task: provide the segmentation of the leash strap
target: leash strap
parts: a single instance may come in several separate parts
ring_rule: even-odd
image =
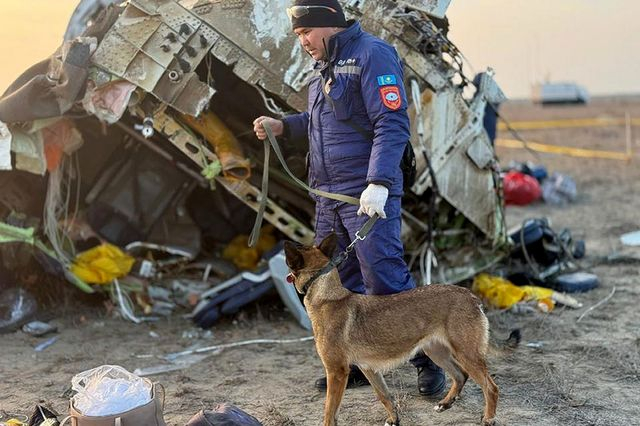
[[[272,130],[268,124],[264,123],[263,126],[265,129],[268,137],[268,141],[271,145],[278,159],[285,170],[293,181],[308,191],[317,195],[327,198],[343,202],[354,205],[359,205],[360,201],[357,198],[339,194],[332,193],[311,188],[305,183],[294,175],[287,166],[278,143],[273,134]]]
[[[263,220],[263,218],[266,207],[268,195],[268,177],[269,173],[270,151],[269,144],[265,140],[264,147],[264,159],[263,174],[261,186],[261,192],[258,201],[259,205],[255,222],[249,238],[249,242],[248,243],[249,247],[255,247],[258,241]],[[265,129],[268,129],[267,134],[272,136],[271,130],[268,125],[264,125]]]
[[[374,225],[379,218],[378,214],[374,214],[374,216],[370,217],[360,230],[357,231],[354,239],[347,248],[329,261],[327,265],[315,273],[304,285],[301,290],[302,294],[306,294],[312,283],[321,276],[340,266],[348,257],[357,242],[365,240]]]
[[[257,215],[249,240],[249,246],[254,247],[258,240],[268,196],[268,181],[270,153],[270,146],[272,147],[279,161],[289,176],[294,182],[308,191],[316,195],[358,206],[360,204],[359,199],[348,196],[314,189],[310,187],[291,172],[283,156],[280,148],[269,124],[263,122],[263,126],[267,134],[267,138],[264,142],[265,159],[264,163],[261,190]]]

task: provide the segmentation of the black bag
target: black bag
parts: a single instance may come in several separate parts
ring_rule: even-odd
[[[417,172],[416,163],[416,159],[414,151],[410,140],[405,147],[401,161],[400,166],[402,172],[403,178],[403,190],[405,193],[408,192],[415,183]]]

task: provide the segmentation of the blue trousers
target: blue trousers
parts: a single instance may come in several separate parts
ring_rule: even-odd
[[[367,236],[365,240],[357,242],[354,250],[338,269],[343,286],[352,292],[371,295],[383,295],[397,293],[415,288],[415,283],[404,260],[404,248],[400,237],[401,225],[401,197],[390,197],[385,207],[386,219],[379,219]],[[316,203],[316,227],[315,244],[317,245],[332,232],[336,232],[338,239],[337,253],[344,251],[355,237],[355,233],[364,225],[369,218],[366,214],[357,216],[358,206],[322,199]],[[421,350],[410,362],[417,368],[431,364],[429,360]]]
[[[401,220],[401,197],[390,197],[385,207],[386,219],[379,219],[367,236],[365,240],[357,242],[354,250],[338,269],[343,286],[353,292],[362,294],[379,295],[392,294],[415,288],[415,284],[404,260],[404,249],[400,238]],[[355,237],[356,232],[370,219],[367,215],[357,216],[358,206],[322,199],[316,206],[316,246],[333,231],[338,237],[338,251],[343,251]]]

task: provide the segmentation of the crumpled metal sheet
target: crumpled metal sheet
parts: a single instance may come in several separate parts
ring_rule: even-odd
[[[438,18],[444,18],[447,10],[452,0],[400,0],[399,3],[406,6],[419,10],[423,11],[429,14]]]
[[[93,58],[94,65],[128,81],[145,90],[184,114],[198,116],[206,106],[215,92],[209,85],[199,80],[194,70],[217,40],[218,36],[212,29],[202,28],[203,24],[196,16],[173,1],[147,0],[145,1],[132,1],[106,35]]]
[[[494,172],[491,168],[495,155],[490,142],[482,126],[482,119],[475,116],[477,110],[484,107],[484,103],[471,109],[460,99],[453,88],[447,88],[434,95],[427,103],[422,105],[423,112],[422,116],[424,132],[423,141],[419,141],[418,133],[416,129],[418,119],[414,120],[412,131],[412,141],[417,156],[419,175],[412,190],[419,194],[432,185],[430,175],[424,160],[424,154],[428,157],[435,176],[440,195],[461,212],[484,233],[491,238],[498,238],[503,231],[500,204],[495,188]]]
[[[94,37],[80,38],[66,42],[49,58],[33,66],[23,73],[7,90],[0,98],[0,119],[6,123],[23,122],[44,118],[48,118],[61,116],[71,108],[83,91],[88,73],[89,59],[96,47],[97,42]]]
[[[225,64],[231,66],[238,77],[250,84],[259,86],[283,99],[293,108],[303,111],[306,107],[306,85],[312,73],[313,61],[304,53],[292,32],[285,10],[289,5],[289,0],[221,1],[196,0],[132,0],[120,18],[107,35],[94,56],[94,64],[137,85],[183,113],[196,116],[202,111],[199,107],[208,103],[194,96],[206,96],[207,102],[215,92],[208,90],[203,83],[195,79],[193,72],[209,52]]]
[[[299,110],[307,109],[306,85],[312,73],[313,61],[302,50],[291,29],[286,9],[290,4],[289,0],[220,1],[194,0],[178,0],[181,5],[196,15],[218,34],[220,38],[213,47],[211,53],[222,62],[233,67],[233,72],[246,82],[259,85],[266,90],[279,96],[291,106]]]

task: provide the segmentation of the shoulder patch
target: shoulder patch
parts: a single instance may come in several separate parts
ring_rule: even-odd
[[[397,77],[394,75],[382,75],[377,77],[378,86],[382,87],[384,86],[397,85]]]
[[[402,105],[402,99],[399,87],[397,86],[385,86],[380,88],[380,93],[383,104],[388,108],[392,110],[398,110]]]

